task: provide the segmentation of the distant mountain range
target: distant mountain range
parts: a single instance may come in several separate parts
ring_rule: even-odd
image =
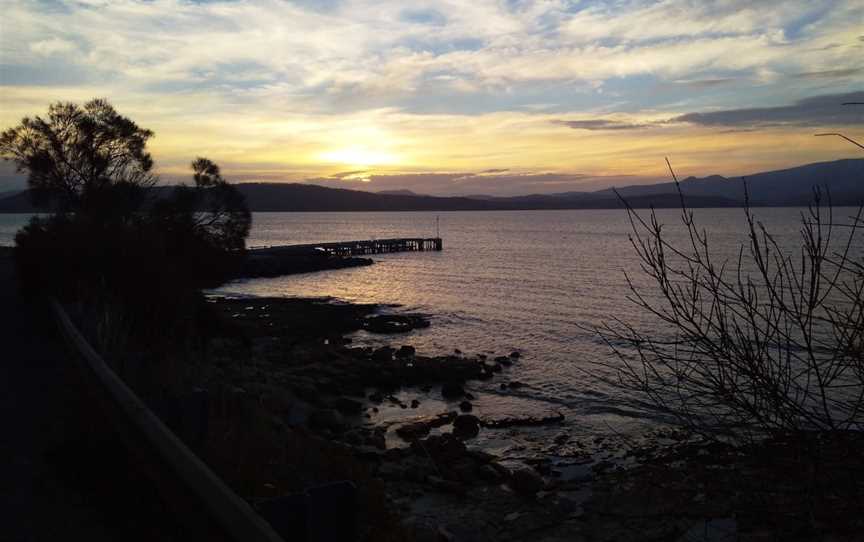
[[[246,197],[251,210],[259,212],[278,211],[436,211],[544,209],[597,209],[622,207],[621,201],[612,189],[590,192],[570,192],[554,194],[538,194],[510,197],[475,195],[464,197],[439,197],[416,194],[407,190],[388,191],[376,193],[297,183],[246,183],[236,185]],[[864,159],[847,159],[830,162],[815,163],[787,169],[745,176],[749,189],[751,204],[759,206],[787,206],[806,205],[812,200],[814,186],[828,193],[834,205],[864,205]],[[702,178],[689,177],[679,184],[689,207],[720,207],[741,206],[744,201],[744,184],[741,178],[731,179],[715,175]],[[617,192],[633,207],[677,207],[680,201],[673,182],[648,185],[636,185],[617,188]],[[28,193],[24,191],[0,198],[0,212],[33,212]]]

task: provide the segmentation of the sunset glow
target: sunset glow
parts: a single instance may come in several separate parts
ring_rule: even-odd
[[[863,97],[864,5],[850,0],[715,3],[636,0],[625,4],[600,2],[377,2],[350,0],[332,2],[121,0],[108,2],[13,2],[4,4],[0,90],[0,129],[12,126],[24,116],[43,113],[52,101],[106,97],[124,114],[157,133],[151,145],[163,183],[182,179],[195,155],[209,155],[233,181],[304,181],[343,187],[364,179],[368,189],[414,189],[437,194],[484,192],[503,194],[594,189],[627,183],[652,182],[665,177],[664,157],[669,155],[685,175],[735,175],[851,156],[855,150],[839,139],[811,137],[815,132],[834,131],[864,137],[862,111],[840,111],[840,102]],[[6,164],[0,172],[0,190],[23,187],[23,179]],[[479,176],[489,169],[481,184],[451,181],[461,174]],[[364,176],[345,174],[363,168]]]

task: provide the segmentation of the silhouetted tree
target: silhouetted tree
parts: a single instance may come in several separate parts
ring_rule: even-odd
[[[251,228],[251,214],[241,193],[222,177],[218,165],[208,159],[199,157],[191,164],[194,182],[192,187],[181,185],[175,188],[170,196],[157,202],[153,210],[154,218],[166,232],[169,249],[177,260],[189,262],[184,267],[196,274],[188,280],[203,286],[211,286],[218,283],[231,273],[245,249],[245,240]]]
[[[156,179],[152,174],[153,161],[146,149],[147,142],[153,135],[152,131],[141,128],[131,120],[121,115],[104,99],[93,99],[82,106],[72,103],[55,103],[50,106],[46,117],[25,117],[19,125],[0,133],[0,156],[15,163],[19,172],[27,172],[29,188],[35,205],[45,208],[51,205],[57,212],[104,212],[109,199],[115,213],[129,211],[128,207],[139,205],[144,189],[153,185]]]
[[[33,293],[51,293],[69,301],[91,305],[123,315],[124,327],[134,333],[138,341],[153,346],[155,341],[166,341],[188,329],[202,305],[199,288],[217,285],[229,276],[243,254],[252,219],[242,195],[222,177],[216,163],[202,157],[193,162],[194,187],[155,188],[156,177],[151,173],[154,164],[145,144],[154,134],[117,113],[107,101],[94,99],[83,106],[69,103],[52,104],[46,118],[24,118],[21,124],[0,134],[0,154],[15,163],[19,171],[27,172],[29,185],[37,203],[55,211],[48,216],[35,217],[16,235],[16,255],[23,286]]]

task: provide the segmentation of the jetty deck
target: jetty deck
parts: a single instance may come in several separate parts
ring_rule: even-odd
[[[253,248],[249,249],[250,254],[264,256],[276,256],[284,254],[294,254],[311,251],[321,252],[331,256],[346,257],[399,252],[422,251],[441,251],[444,243],[440,237],[433,238],[399,238],[364,240],[292,245]]]

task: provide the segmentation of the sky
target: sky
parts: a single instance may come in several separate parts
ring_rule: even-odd
[[[864,3],[859,0],[655,1],[500,0],[428,1],[400,0],[252,0],[248,1],[132,0],[0,1],[0,130],[15,126],[23,116],[45,114],[49,103],[105,97],[123,114],[156,133],[150,145],[162,183],[189,180],[189,162],[201,155],[218,162],[228,180],[305,182],[375,191],[405,189],[428,194],[518,194],[580,191],[665,180],[667,155],[680,176],[720,174],[730,176],[861,155],[859,150],[839,138],[816,138],[813,134],[832,130],[864,140],[864,107],[840,105],[847,101],[864,102]],[[0,166],[0,192],[24,186],[23,177],[6,164]]]

